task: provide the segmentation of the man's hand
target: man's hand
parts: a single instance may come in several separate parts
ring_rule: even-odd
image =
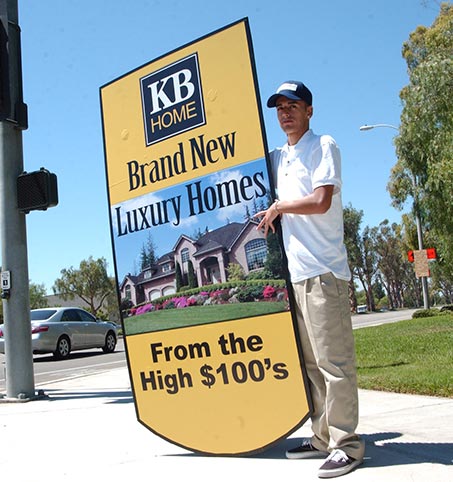
[[[264,234],[266,238],[268,233],[270,227],[273,233],[275,233],[275,227],[273,222],[280,214],[277,207],[278,201],[275,201],[268,209],[260,212],[256,213],[254,217],[262,218],[259,224],[256,229],[259,230],[264,228]]]

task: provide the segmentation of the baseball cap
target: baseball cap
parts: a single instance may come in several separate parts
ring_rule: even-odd
[[[268,107],[276,107],[276,101],[279,96],[283,96],[293,100],[301,100],[305,101],[308,105],[312,105],[312,94],[308,88],[300,81],[286,81],[278,87],[277,92],[268,99],[267,104]]]

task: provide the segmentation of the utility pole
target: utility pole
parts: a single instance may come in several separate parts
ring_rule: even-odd
[[[1,84],[0,123],[0,222],[2,257],[2,283],[10,289],[2,289],[5,341],[6,400],[31,400],[35,395],[31,335],[26,220],[25,214],[18,209],[16,181],[23,170],[22,130],[27,129],[27,108],[23,101],[20,35],[17,0],[0,0],[0,56],[1,62],[0,80]]]

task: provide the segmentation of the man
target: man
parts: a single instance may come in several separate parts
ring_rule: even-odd
[[[287,144],[271,153],[272,167],[278,198],[268,209],[257,214],[261,219],[258,229],[275,231],[274,220],[280,216],[283,238],[290,276],[296,301],[296,310],[300,339],[313,402],[312,426],[313,436],[304,440],[301,446],[288,450],[286,456],[290,459],[327,456],[317,475],[322,478],[336,477],[348,473],[363,462],[364,443],[355,432],[358,422],[358,401],[354,343],[348,295],[348,283],[350,275],[343,238],[343,214],[341,198],[341,161],[339,151],[332,137],[315,135],[308,125],[313,113],[311,92],[301,81],[288,81],[281,85],[266,103],[269,108],[276,107],[279,123],[287,138]]]

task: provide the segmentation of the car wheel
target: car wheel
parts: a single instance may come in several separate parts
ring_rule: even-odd
[[[105,339],[105,344],[102,349],[104,353],[110,353],[114,352],[116,345],[116,337],[114,333],[112,332],[108,332]]]
[[[56,359],[64,359],[68,357],[70,353],[71,347],[69,338],[66,336],[61,336],[58,340],[56,349],[54,353],[53,354]]]

